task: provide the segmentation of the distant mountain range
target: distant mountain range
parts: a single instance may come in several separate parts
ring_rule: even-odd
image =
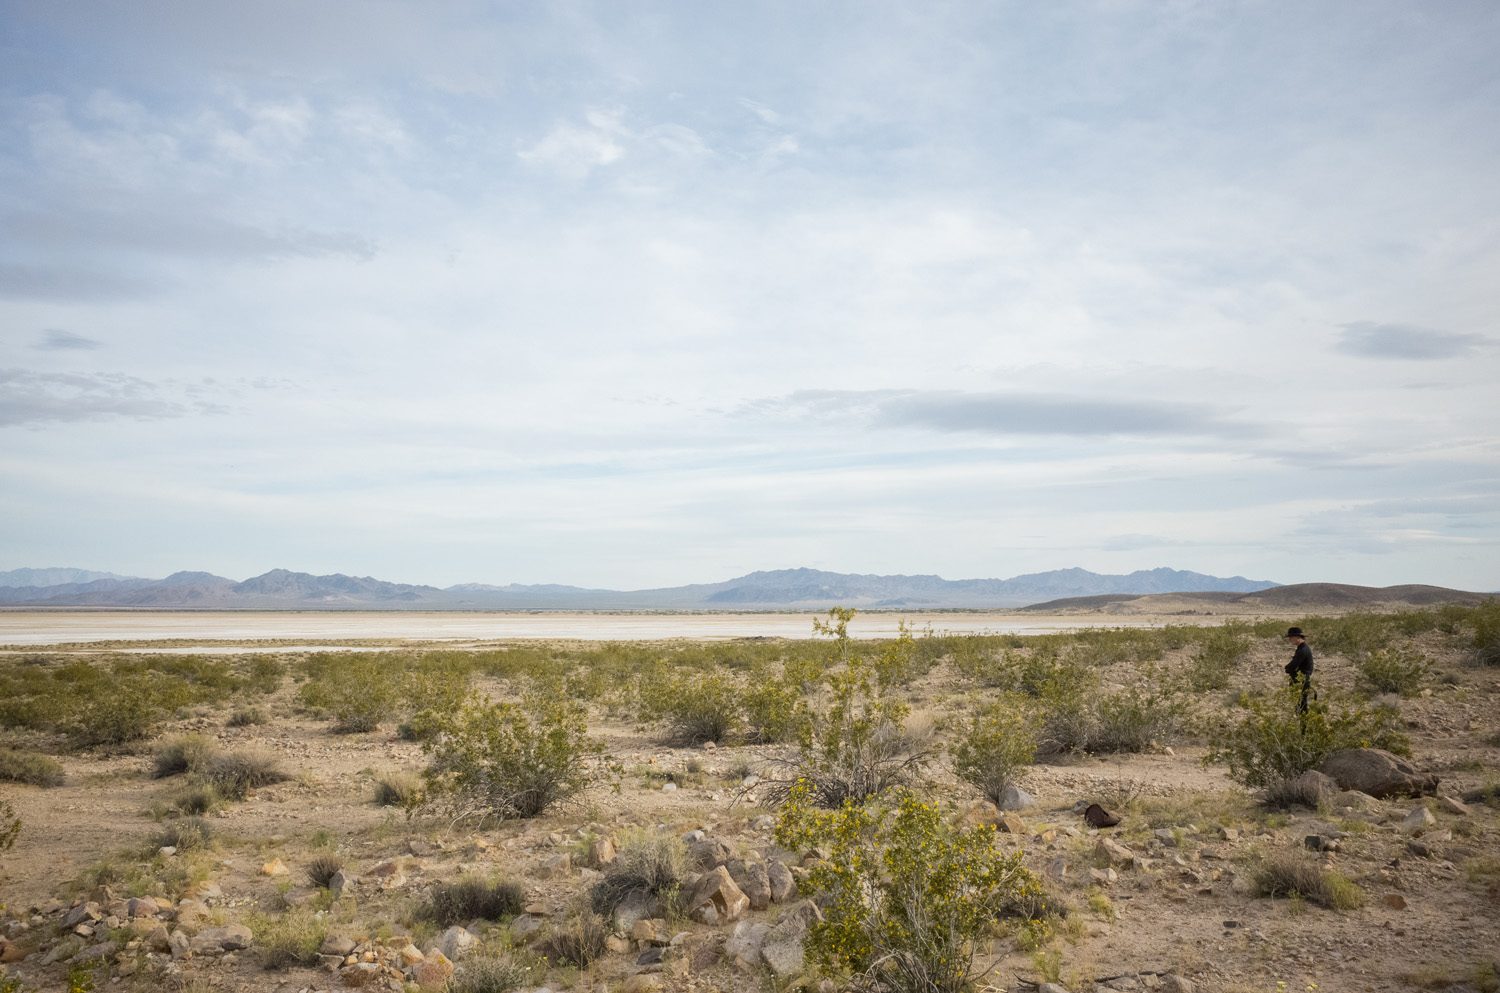
[[[733,611],[824,608],[841,605],[871,609],[985,609],[1014,607],[1065,597],[1201,592],[1245,593],[1273,588],[1277,583],[1160,568],[1110,576],[1072,568],[999,579],[946,580],[934,575],[852,575],[808,569],[761,571],[718,583],[632,591],[591,589],[562,585],[507,585],[461,584],[441,589],[338,574],[321,576],[279,569],[240,582],[203,572],[178,572],[159,581],[72,569],[21,569],[0,573],[0,606],[174,609],[591,610]]]

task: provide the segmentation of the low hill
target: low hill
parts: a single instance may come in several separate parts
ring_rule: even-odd
[[[1187,592],[1140,595],[1123,594],[1062,598],[1027,605],[1020,610],[1039,613],[1106,613],[1127,615],[1304,613],[1410,609],[1448,604],[1473,605],[1496,599],[1499,595],[1456,590],[1428,585],[1403,585],[1379,587],[1326,583],[1289,584],[1245,593],[1213,592]]]

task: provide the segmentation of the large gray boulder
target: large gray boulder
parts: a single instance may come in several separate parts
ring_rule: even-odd
[[[822,919],[821,912],[811,900],[805,900],[790,908],[768,932],[761,947],[762,958],[777,976],[784,979],[799,974],[804,966],[805,939],[811,924]]]
[[[1377,798],[1396,796],[1419,796],[1435,794],[1439,781],[1437,776],[1419,770],[1409,762],[1385,750],[1370,748],[1343,749],[1330,755],[1318,769],[1333,779],[1341,789],[1358,791]]]

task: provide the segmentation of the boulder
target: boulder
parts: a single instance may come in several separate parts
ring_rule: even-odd
[[[1425,806],[1418,806],[1408,813],[1402,821],[1402,830],[1409,834],[1420,834],[1436,824],[1436,819]]]
[[[455,925],[450,927],[438,938],[437,945],[442,954],[451,960],[457,961],[463,957],[478,944],[478,939],[470,932],[464,928]]]
[[[1315,806],[1338,791],[1339,785],[1332,777],[1318,770],[1309,769],[1288,781],[1288,789],[1296,796],[1312,800]]]
[[[1131,862],[1135,854],[1128,848],[1110,838],[1104,837],[1099,840],[1094,848],[1096,860],[1108,865],[1125,864]]]
[[[1002,791],[998,805],[999,809],[1003,811],[1019,811],[1034,805],[1035,800],[1029,793],[1015,785],[1009,785]]]
[[[1459,816],[1468,816],[1471,812],[1469,807],[1461,801],[1446,795],[1440,795],[1438,799],[1439,804],[1445,812]]]
[[[220,927],[207,928],[192,937],[190,948],[194,954],[210,954],[223,951],[235,951],[250,947],[253,942],[252,930],[243,925],[228,925]]]
[[[657,900],[649,894],[637,891],[630,894],[617,906],[612,915],[613,929],[618,932],[629,933],[632,927],[641,919],[655,917],[660,909]]]
[[[735,927],[723,946],[724,956],[753,967],[763,963],[762,951],[767,935],[771,928],[769,924],[763,922],[741,921]]]
[[[729,845],[717,839],[705,838],[689,845],[689,855],[695,867],[701,870],[708,870],[724,865],[733,858],[733,852]]]
[[[797,891],[796,881],[790,869],[783,863],[777,860],[773,860],[767,863],[767,872],[771,893],[771,898],[774,903],[785,903],[794,897]]]
[[[1171,973],[1159,976],[1160,980],[1159,989],[1164,993],[1194,993],[1195,987],[1191,981],[1181,976]]]
[[[62,924],[63,929],[70,930],[80,924],[85,923],[91,923],[101,920],[103,915],[99,904],[94,902],[86,902],[71,909],[64,917]]]
[[[262,866],[260,871],[261,875],[269,877],[280,877],[289,875],[290,871],[283,861],[278,857],[269,861]]]
[[[424,955],[423,959],[414,965],[411,972],[413,981],[421,989],[427,991],[438,991],[445,990],[455,970],[453,962],[441,951],[435,948]]]
[[[341,869],[330,878],[328,888],[334,899],[337,900],[350,891],[356,885],[353,877]]]
[[[1026,835],[1028,830],[1024,820],[1018,815],[1012,812],[1007,811],[999,813],[995,820],[998,830],[1020,836]]]
[[[357,946],[356,942],[348,937],[330,934],[325,938],[320,947],[318,954],[345,957],[352,953]]]
[[[751,910],[763,910],[768,908],[772,902],[772,889],[766,864],[762,862],[751,862],[739,859],[735,859],[726,864],[726,868],[734,882],[749,899]]]
[[[782,917],[767,933],[761,948],[762,958],[777,976],[784,979],[796,975],[802,971],[804,963],[804,942],[811,924],[823,918],[816,904],[809,900],[805,900],[787,910]]]
[[[184,930],[178,929],[172,931],[169,936],[169,950],[173,960],[184,958],[191,954],[191,942]]]
[[[150,897],[128,899],[126,906],[127,917],[136,918],[154,918],[159,914],[161,909],[156,900]]]
[[[749,898],[737,886],[727,870],[721,865],[703,874],[693,886],[686,903],[689,917],[701,923],[714,924],[736,920],[750,905]]]
[[[1341,789],[1354,790],[1382,799],[1394,796],[1419,796],[1435,794],[1439,780],[1437,776],[1419,770],[1409,762],[1382,749],[1366,748],[1343,749],[1330,755],[1318,769],[1333,779]]]
[[[617,852],[613,841],[607,837],[599,837],[590,842],[586,855],[585,864],[594,868],[602,868],[613,863],[617,857]]]

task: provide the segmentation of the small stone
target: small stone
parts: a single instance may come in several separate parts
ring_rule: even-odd
[[[661,792],[675,792],[679,789],[676,783],[670,781],[663,784],[661,788]],[[641,976],[633,976],[630,980],[642,979],[647,977]],[[631,983],[627,980],[626,987],[621,987],[624,991]],[[656,980],[658,986],[660,982],[658,977]],[[655,989],[655,985],[647,988]]]
[[[345,936],[328,935],[322,943],[319,950],[319,954],[326,955],[336,955],[342,957],[347,956],[353,952],[357,946],[355,941]]]
[[[260,870],[261,875],[269,877],[278,877],[290,875],[290,870],[279,857],[271,860],[263,865]]]
[[[999,813],[995,820],[999,831],[1021,836],[1028,834],[1026,823],[1020,816],[1012,812],[1004,811]]]
[[[1094,849],[1096,860],[1101,861],[1108,865],[1122,864],[1131,862],[1134,858],[1134,854],[1130,849],[1108,837],[1102,837],[1096,844]]]
[[[1381,899],[1382,904],[1386,907],[1393,910],[1405,910],[1407,907],[1407,902],[1403,896],[1397,893],[1390,893],[1383,896]]]
[[[589,845],[586,855],[586,864],[594,868],[601,868],[614,863],[617,857],[617,852],[613,841],[607,837],[601,837],[593,840]]]
[[[619,993],[651,993],[661,988],[663,982],[663,978],[660,973],[639,973],[629,977],[618,987]],[[669,782],[668,786],[674,785]]]
[[[1193,983],[1184,977],[1170,973],[1160,977],[1160,990],[1164,993],[1194,993],[1195,987]]]
[[[328,886],[329,891],[335,900],[342,898],[345,894],[352,890],[355,884],[354,878],[341,869],[330,878]]]
[[[1419,806],[1411,811],[1402,821],[1402,830],[1409,834],[1419,834],[1436,823],[1436,819],[1425,806]]]
[[[1469,807],[1461,801],[1446,795],[1440,795],[1438,798],[1438,804],[1445,812],[1460,816],[1468,816],[1471,812]]]
[[[1157,829],[1152,833],[1155,840],[1167,847],[1178,847],[1178,842],[1177,838],[1173,830],[1163,828]]]
[[[169,936],[169,951],[174,960],[183,958],[191,954],[191,941],[183,930],[178,929],[172,931]]]
[[[725,956],[751,967],[760,965],[763,961],[761,951],[770,928],[768,923],[757,921],[739,921],[722,947]]]
[[[1220,839],[1229,842],[1235,842],[1239,840],[1240,834],[1239,830],[1235,828],[1221,827],[1218,832]]]
[[[1118,875],[1113,868],[1107,868],[1101,869],[1096,868],[1088,870],[1091,881],[1103,886],[1108,886],[1114,884],[1118,879]]]

